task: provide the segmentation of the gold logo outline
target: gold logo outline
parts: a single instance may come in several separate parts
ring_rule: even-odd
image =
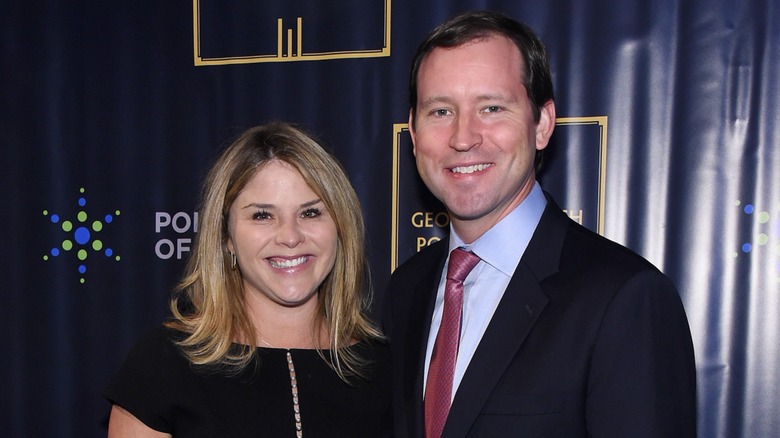
[[[277,18],[277,54],[269,54],[208,58],[200,55],[200,0],[193,0],[193,33],[194,65],[199,66],[278,62],[315,61],[337,59],[387,57],[391,54],[391,0],[384,0],[384,40],[382,48],[363,50],[352,50],[304,53],[302,40],[303,24],[302,17],[297,17],[296,24],[296,50],[293,52],[293,29],[287,29],[285,36],[284,25],[282,18]]]

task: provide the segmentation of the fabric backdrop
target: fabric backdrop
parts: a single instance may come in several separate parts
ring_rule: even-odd
[[[416,179],[406,127],[408,69],[415,47],[434,26],[464,9],[488,8],[503,11],[536,29],[551,53],[559,121],[541,180],[572,218],[642,254],[670,276],[678,287],[691,323],[698,370],[699,429],[701,437],[774,437],[780,429],[780,373],[777,334],[780,324],[780,88],[780,6],[772,0],[723,1],[483,0],[234,0],[150,1],[4,0],[0,2],[0,191],[0,226],[10,246],[0,265],[0,329],[6,346],[0,355],[0,435],[7,437],[104,437],[109,405],[101,393],[136,338],[167,317],[167,299],[180,274],[197,229],[197,195],[206,170],[222,148],[246,128],[273,120],[295,121],[321,137],[343,163],[358,192],[365,214],[377,304],[391,270],[415,251],[446,234],[448,219]]]

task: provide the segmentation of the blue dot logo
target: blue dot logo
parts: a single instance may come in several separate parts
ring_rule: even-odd
[[[120,257],[114,254],[114,250],[106,246],[103,241],[99,238],[105,224],[110,224],[121,214],[118,209],[112,214],[106,214],[99,220],[89,221],[89,216],[85,208],[87,204],[87,200],[83,195],[86,189],[80,188],[81,196],[77,199],[78,211],[73,219],[64,219],[58,214],[44,210],[43,214],[53,224],[58,225],[64,234],[64,238],[58,245],[53,247],[42,257],[46,261],[68,254],[73,254],[79,262],[78,269],[80,276],[80,283],[86,283],[85,275],[87,271],[87,260],[90,253],[100,254],[106,257],[119,261]]]
[[[749,237],[739,243],[738,249],[733,252],[733,256],[736,257],[760,253],[762,257],[770,257],[774,256],[780,258],[780,223],[780,215],[775,214],[773,219],[771,212],[757,208],[753,203],[743,203],[738,200],[734,203],[740,211],[743,218],[750,221],[750,227],[751,232]],[[780,261],[775,264],[775,272],[778,282],[780,282]],[[775,213],[780,212],[780,205],[777,205]],[[768,250],[774,246],[774,251]]]

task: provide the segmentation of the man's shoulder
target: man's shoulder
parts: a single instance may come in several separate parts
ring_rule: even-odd
[[[586,264],[592,267],[599,266],[609,267],[614,270],[620,268],[634,271],[651,270],[658,270],[655,266],[642,256],[633,250],[621,244],[594,232],[572,221],[567,234],[564,247],[562,264],[569,262],[576,262],[576,264]]]
[[[598,233],[574,221],[561,211],[552,198],[548,197],[548,204],[544,214],[537,227],[524,257],[525,262],[539,278],[545,278],[550,275],[559,274],[575,277],[582,275],[586,277],[624,279],[642,272],[661,272],[642,256],[633,250]]]
[[[398,278],[410,276],[417,276],[421,272],[428,271],[438,264],[441,264],[446,257],[448,245],[446,238],[427,246],[413,255],[394,270],[391,278]]]

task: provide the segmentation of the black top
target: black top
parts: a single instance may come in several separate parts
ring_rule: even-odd
[[[140,339],[128,356],[108,388],[107,398],[129,412],[152,429],[181,437],[296,437],[296,432],[291,382],[286,353],[290,352],[297,375],[301,424],[304,437],[384,437],[392,435],[389,349],[385,344],[360,343],[350,347],[358,350],[363,357],[370,359],[371,364],[366,370],[367,379],[351,378],[350,385],[341,380],[315,350],[258,348],[260,364],[254,361],[239,374],[233,376],[193,367],[173,341],[182,337],[183,333],[160,326]]]

